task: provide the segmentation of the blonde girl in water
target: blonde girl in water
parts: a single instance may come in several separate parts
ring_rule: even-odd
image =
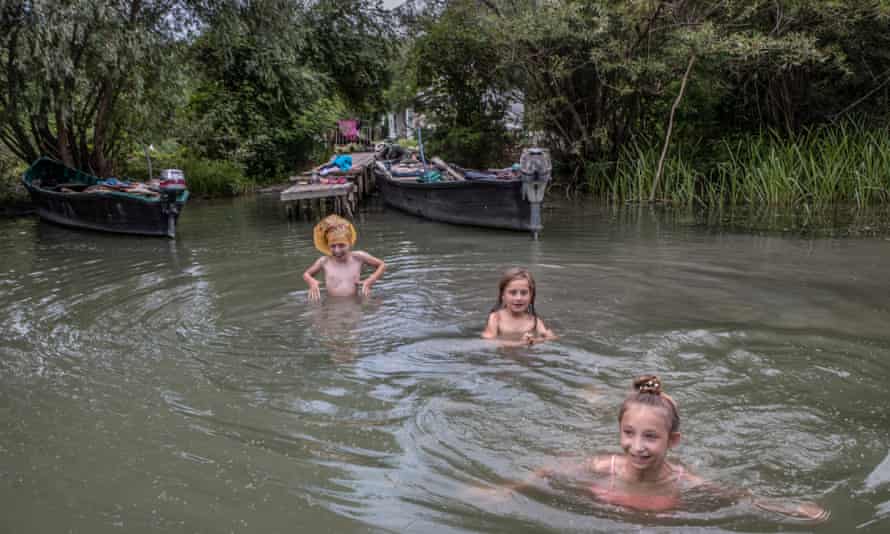
[[[511,268],[504,273],[499,283],[497,303],[489,315],[482,337],[486,339],[499,339],[502,344],[518,346],[531,345],[556,337],[536,314],[534,306],[536,293],[534,279],[528,270],[520,268]]]
[[[584,461],[562,464],[556,467],[538,469],[528,481],[504,486],[494,493],[502,495],[507,491],[532,486],[536,480],[567,477],[576,480],[590,480],[588,488],[590,495],[599,502],[646,512],[662,512],[683,508],[682,497],[685,490],[698,489],[729,502],[748,501],[758,508],[789,517],[811,521],[825,521],[830,513],[814,503],[791,504],[773,499],[759,498],[744,490],[734,490],[714,485],[695,475],[681,465],[667,460],[668,451],[680,442],[680,419],[677,403],[663,391],[658,376],[648,375],[634,379],[632,392],[624,399],[618,414],[621,454],[595,456]]]

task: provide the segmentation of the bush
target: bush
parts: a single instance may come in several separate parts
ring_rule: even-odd
[[[0,144],[0,204],[7,205],[19,204],[28,201],[28,194],[21,182],[21,177],[26,167],[22,162],[9,153],[5,147]]]
[[[161,169],[170,168],[180,169],[184,172],[190,194],[205,196],[233,196],[252,191],[256,186],[254,181],[247,178],[242,167],[235,163],[223,160],[213,160],[196,157],[177,147],[152,153],[152,176],[158,178]],[[149,176],[147,163],[143,153],[133,153],[126,162],[124,175],[139,180],[147,180]]]
[[[453,127],[445,129],[431,131],[424,139],[424,152],[426,157],[438,156],[448,161],[452,161],[466,167],[481,168],[497,164],[503,162],[507,141],[506,132],[498,130],[490,130],[486,131],[473,129],[466,127]]]

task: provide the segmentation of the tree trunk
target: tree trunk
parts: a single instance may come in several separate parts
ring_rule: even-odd
[[[669,145],[676,111],[682,99],[691,70],[696,60],[696,56],[694,53],[690,58],[685,72],[682,79],[680,89],[671,109],[669,120],[664,143],[650,193],[649,202],[654,202],[656,193],[663,171],[665,161]]]
[[[93,146],[89,161],[93,174],[102,177],[107,177],[110,173],[110,166],[105,153],[108,130],[112,111],[114,95],[111,80],[105,80],[102,84],[100,90],[99,104],[94,124]]]

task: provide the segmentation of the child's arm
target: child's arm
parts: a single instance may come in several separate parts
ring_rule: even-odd
[[[319,282],[314,277],[315,274],[321,270],[327,258],[328,257],[321,257],[312,264],[303,274],[303,278],[309,286],[309,300],[312,302],[317,302],[321,299],[319,286]]]
[[[384,273],[386,266],[385,262],[365,252],[358,251],[354,253],[364,263],[376,269],[370,276],[368,276],[362,284],[362,296],[369,296],[371,287]]]
[[[754,506],[760,509],[772,512],[788,517],[816,522],[822,522],[827,520],[830,516],[830,512],[817,504],[808,502],[796,503],[788,503],[770,498],[754,497],[752,494],[751,501]]]
[[[688,484],[711,494],[725,499],[730,502],[749,502],[756,508],[778,514],[787,517],[805,521],[820,522],[826,521],[831,515],[829,511],[814,503],[785,501],[773,498],[758,497],[749,490],[729,487],[706,480],[687,472],[685,476]]]
[[[468,489],[465,493],[473,498],[486,498],[490,500],[503,500],[510,496],[511,492],[525,490],[531,488],[540,488],[542,481],[555,477],[563,476],[568,477],[576,477],[586,469],[586,462],[570,461],[562,461],[557,463],[538,468],[531,472],[522,480],[515,480],[493,486],[475,486]]]
[[[535,335],[530,341],[529,344],[539,343],[547,340],[551,340],[557,337],[553,332],[553,331],[546,327],[546,326],[542,320],[538,319]]]
[[[498,328],[498,312],[490,312],[487,323],[485,328],[481,335],[482,338],[487,339],[493,339],[497,338]]]

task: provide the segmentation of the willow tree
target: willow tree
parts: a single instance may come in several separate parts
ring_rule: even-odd
[[[183,2],[172,0],[4,0],[0,6],[0,140],[20,159],[30,162],[42,155],[53,157],[68,165],[102,176],[112,174],[116,160],[130,141],[143,138],[167,119],[172,108],[166,101],[174,93],[168,90],[177,76],[176,69],[168,68],[175,53],[177,40],[184,36],[185,7]]]
[[[253,2],[219,0],[210,3],[200,12],[205,25],[191,48],[195,71],[187,112],[188,146],[201,156],[233,160],[243,164],[248,174],[260,178],[270,178],[283,173],[310,156],[320,137],[349,112],[366,112],[382,108],[382,90],[388,82],[388,63],[391,50],[389,29],[376,0],[318,0],[311,2],[272,0]]]

